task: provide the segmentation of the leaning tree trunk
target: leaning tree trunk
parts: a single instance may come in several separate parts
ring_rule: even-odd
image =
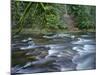
[[[20,18],[17,24],[19,28],[18,29],[15,33],[14,35],[16,35],[20,33],[22,31],[23,27],[23,22],[26,16],[30,9],[32,5],[32,2],[31,2],[29,3],[28,3],[25,9],[23,14]]]

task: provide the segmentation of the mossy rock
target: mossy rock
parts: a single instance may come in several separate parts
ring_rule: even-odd
[[[36,61],[37,60],[36,56],[29,56],[25,58],[28,60],[31,61]]]

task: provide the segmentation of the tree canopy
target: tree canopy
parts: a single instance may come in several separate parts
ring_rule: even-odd
[[[17,29],[16,34],[20,33],[23,30],[21,29],[29,28],[35,30],[35,29],[48,31],[50,30],[54,31],[52,30],[61,30],[65,29],[67,32],[68,27],[72,26],[71,25],[71,23],[67,23],[71,20],[73,21],[72,24],[73,22],[73,27],[78,28],[80,30],[87,29],[85,30],[90,29],[95,29],[96,23],[95,25],[95,21],[96,7],[95,6],[81,5],[76,5],[66,4],[50,3],[33,2],[17,1],[12,1],[11,3],[12,19],[11,17],[12,22],[11,20],[12,25],[12,29]]]

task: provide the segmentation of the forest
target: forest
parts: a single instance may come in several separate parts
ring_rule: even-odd
[[[23,34],[23,32],[32,33],[32,32],[37,33],[43,33],[56,32],[60,32],[77,31],[95,31],[96,25],[96,21],[95,23],[96,17],[96,8],[95,6],[81,5],[62,4],[49,3],[33,2],[14,1],[12,1],[11,4],[12,4],[11,8],[12,14],[11,12],[12,17],[11,20],[12,20],[11,24],[12,26],[13,34],[18,34],[22,32]]]

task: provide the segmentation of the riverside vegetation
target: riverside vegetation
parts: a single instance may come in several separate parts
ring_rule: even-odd
[[[91,31],[95,31],[96,22],[95,21],[96,17],[95,13],[96,15],[96,7],[94,6],[82,5],[78,5],[62,4],[47,3],[35,2],[30,2],[16,1],[12,1],[12,9],[11,7],[12,13],[12,33],[14,34],[18,34],[22,32],[23,33],[24,31],[29,32],[34,32],[45,33],[52,32],[56,32],[60,31],[58,32],[66,31],[64,32],[71,31],[88,31],[86,30]]]

